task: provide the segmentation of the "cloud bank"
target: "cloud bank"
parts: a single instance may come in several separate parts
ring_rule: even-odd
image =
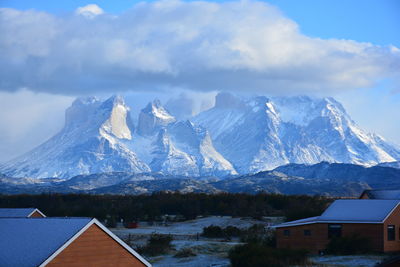
[[[294,93],[331,92],[354,88],[370,87],[383,78],[400,77],[400,50],[392,46],[382,46],[346,40],[312,38],[302,34],[297,24],[285,16],[276,8],[263,2],[247,1],[215,3],[198,1],[188,2],[173,0],[138,3],[126,12],[118,15],[107,14],[97,5],[86,6],[69,15],[59,16],[34,10],[22,11],[4,8],[0,10],[0,91],[14,91],[20,88],[51,93],[72,95],[85,93],[89,94],[112,91],[158,89],[166,86],[185,88],[202,91],[223,90],[264,93]]]

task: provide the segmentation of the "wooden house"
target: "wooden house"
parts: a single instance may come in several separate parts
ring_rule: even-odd
[[[44,266],[125,266],[137,267],[148,266],[152,266],[147,261],[99,222],[95,219],[85,218],[0,218],[0,266],[17,266],[21,267]]]
[[[324,251],[332,238],[337,237],[351,236],[355,234],[368,239],[370,243],[371,249],[377,252],[395,252],[400,251],[400,211],[399,200],[389,200],[350,199],[346,200],[337,200],[328,207],[321,216],[314,217],[288,222],[275,226],[276,230],[277,248],[307,249],[310,253],[319,253]]]
[[[0,218],[42,218],[46,217],[41,211],[35,208],[0,208]]]

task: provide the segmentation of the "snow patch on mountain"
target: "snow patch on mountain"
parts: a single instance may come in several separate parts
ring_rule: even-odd
[[[276,97],[270,98],[263,96],[244,98],[225,93],[216,95],[215,106],[183,121],[179,121],[156,99],[142,109],[138,116],[137,125],[133,125],[129,108],[122,97],[114,96],[104,101],[93,97],[76,99],[66,111],[65,126],[60,132],[46,142],[22,156],[1,166],[0,172],[10,176],[42,178],[47,177],[56,177],[69,178],[76,175],[111,172],[145,173],[149,172],[173,175],[198,177],[203,176],[223,176],[258,172],[271,169],[290,163],[314,164],[322,161],[344,163],[351,163],[369,166],[384,162],[391,162],[400,160],[400,149],[377,135],[365,132],[349,116],[341,104],[332,98],[313,98],[304,96],[292,97]]]

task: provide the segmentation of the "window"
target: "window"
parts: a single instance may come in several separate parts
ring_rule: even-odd
[[[392,241],[395,240],[395,226],[393,225],[388,225],[387,228],[387,239],[388,241]]]
[[[305,229],[304,232],[304,236],[311,236],[311,230],[307,229]]]
[[[340,224],[329,224],[328,227],[328,238],[337,237],[341,237],[342,229],[342,225]]]
[[[284,230],[283,232],[284,236],[290,236],[290,230]]]

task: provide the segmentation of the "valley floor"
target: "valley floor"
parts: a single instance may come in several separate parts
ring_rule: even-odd
[[[279,222],[281,218],[267,218],[263,220],[257,220],[249,218],[234,218],[227,216],[212,216],[189,221],[165,224],[149,225],[146,223],[139,224],[139,227],[134,229],[118,228],[112,229],[113,232],[134,247],[144,245],[148,239],[152,234],[170,234],[173,238],[172,244],[173,248],[172,253],[148,258],[154,267],[181,267],[185,266],[198,267],[226,267],[230,266],[228,255],[229,250],[240,243],[239,240],[226,240],[219,238],[206,238],[201,236],[203,228],[211,225],[223,227],[232,226],[244,229],[256,224],[261,224],[268,226]],[[381,255],[355,255],[351,256],[320,256],[309,257],[314,267],[373,267],[385,257]],[[174,256],[176,252],[188,247],[196,256],[180,258]]]

